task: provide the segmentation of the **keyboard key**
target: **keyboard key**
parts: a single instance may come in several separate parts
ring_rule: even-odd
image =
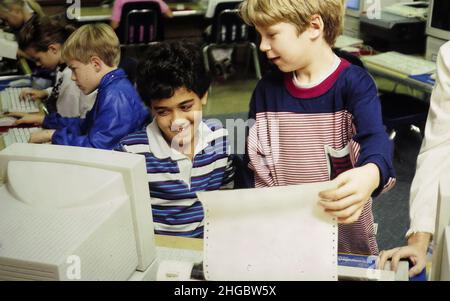
[[[5,147],[6,147],[14,143],[14,138],[12,136],[14,135],[11,133],[6,133],[2,135]]]
[[[366,63],[372,64],[380,67],[407,75],[417,75],[421,74],[432,73],[436,71],[436,65],[433,61],[428,61],[419,57],[415,57],[410,55],[406,55],[393,51],[389,51],[391,52],[387,52],[375,55],[362,57],[363,61]]]
[[[2,138],[5,146],[6,147],[14,143],[28,143],[32,133],[43,129],[38,127],[35,127],[31,128],[12,128],[8,130],[9,131],[1,135]]]
[[[0,96],[1,108],[2,112],[19,112],[30,113],[39,112],[39,108],[35,101],[34,102],[30,96],[25,100],[19,100],[19,96],[25,88],[7,88],[0,92]]]

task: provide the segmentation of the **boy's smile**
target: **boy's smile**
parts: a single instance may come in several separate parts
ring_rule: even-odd
[[[187,151],[191,152],[195,146],[195,135],[202,118],[202,105],[205,105],[207,100],[207,93],[201,98],[193,92],[188,90],[184,87],[183,87],[176,90],[173,96],[167,99],[155,100],[151,102],[151,108],[153,116],[167,143],[177,150],[181,147],[184,154]]]

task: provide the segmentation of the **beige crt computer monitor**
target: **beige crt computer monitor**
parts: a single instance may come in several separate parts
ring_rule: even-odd
[[[11,59],[17,59],[18,44],[13,34],[5,32],[2,30],[0,30],[0,61],[3,57]]]
[[[426,31],[427,35],[444,40],[450,40],[450,0],[430,0],[428,16],[427,21]]]
[[[346,15],[354,17],[358,17],[363,13],[366,1],[366,0],[346,0]]]
[[[355,17],[359,17],[369,11],[373,13],[377,10],[381,10],[386,7],[393,4],[405,2],[413,2],[413,0],[346,0],[346,9],[345,14],[349,16]]]
[[[152,266],[156,257],[149,191],[144,157],[139,155],[87,148],[66,146],[27,144],[16,143],[0,152],[0,280],[125,280],[136,277],[136,273],[143,273]]]
[[[433,255],[431,273],[430,279],[435,281],[440,280],[450,281],[450,175],[448,172],[444,171],[439,183],[438,199],[436,211],[436,223],[433,241]]]

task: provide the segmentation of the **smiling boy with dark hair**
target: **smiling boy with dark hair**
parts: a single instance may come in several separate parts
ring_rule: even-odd
[[[145,130],[129,135],[121,140],[116,150],[145,155],[146,159],[155,233],[160,234],[193,237],[203,237],[203,209],[196,196],[196,192],[231,187],[234,171],[230,157],[226,130],[211,122],[202,122],[202,106],[206,104],[211,80],[203,65],[200,49],[188,42],[164,42],[150,47],[146,56],[139,66],[137,86],[143,100],[152,112],[154,120]]]

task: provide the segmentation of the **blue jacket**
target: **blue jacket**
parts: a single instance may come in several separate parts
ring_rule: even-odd
[[[103,77],[98,87],[98,92],[95,103],[92,108],[86,115],[86,119],[63,117],[56,113],[52,113],[45,117],[43,125],[44,128],[56,129],[52,139],[53,144],[89,147],[104,149],[111,149],[118,143],[121,138],[142,128],[149,117],[149,112],[135,89],[127,78],[125,72],[120,68],[110,72]]]

